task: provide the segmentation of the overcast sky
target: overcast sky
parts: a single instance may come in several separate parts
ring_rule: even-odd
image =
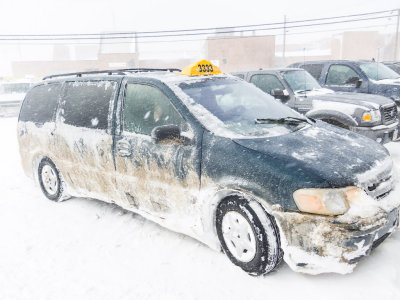
[[[196,1],[170,0],[166,1],[144,0],[138,1],[132,0],[0,0],[0,33],[4,34],[15,33],[80,33],[116,30],[140,30],[138,31],[228,26],[264,23],[274,21],[282,21],[284,15],[293,20],[298,19],[333,16],[400,8],[400,2],[396,0],[379,1],[375,0],[338,0],[332,1],[318,0],[286,1],[246,0],[242,1],[226,0],[204,0]]]
[[[289,20],[297,20],[322,17],[327,17],[370,12],[400,8],[400,0],[337,0],[333,1],[317,0],[286,1],[246,0],[242,1],[226,0],[201,0],[197,1],[169,0],[165,1],[145,0],[57,0],[0,0],[0,34],[47,34],[70,33],[98,33],[106,31],[149,31],[231,26],[282,22],[285,14]],[[7,69],[10,60],[43,59],[48,57],[50,47],[19,47],[6,45],[0,41],[0,75],[2,74],[1,69]],[[146,47],[157,50],[170,48],[182,46],[177,43],[175,45],[167,44],[151,44]],[[199,44],[193,43],[187,50],[194,52],[193,47]],[[389,22],[395,23],[395,18]],[[390,30],[395,30],[393,25]]]

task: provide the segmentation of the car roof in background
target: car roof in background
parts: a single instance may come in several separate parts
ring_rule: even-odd
[[[265,73],[269,72],[273,72],[292,71],[304,71],[304,69],[295,67],[287,67],[283,68],[266,68],[249,70],[243,71],[231,72],[231,74],[236,75],[234,74],[252,73],[261,73],[265,72]]]

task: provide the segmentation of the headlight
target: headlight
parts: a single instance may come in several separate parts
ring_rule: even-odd
[[[309,213],[325,215],[337,215],[344,214],[349,208],[348,198],[349,188],[331,189],[315,189],[312,188],[308,189],[300,189],[294,192],[293,195],[294,200],[297,206],[300,211]]]
[[[365,112],[362,117],[362,121],[365,122],[370,123],[377,122],[381,120],[381,115],[379,110],[372,110],[368,112]]]

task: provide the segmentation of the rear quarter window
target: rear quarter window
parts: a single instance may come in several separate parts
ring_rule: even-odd
[[[56,83],[52,84],[46,84],[37,86],[31,89],[28,93],[24,101],[20,112],[19,119],[21,121],[27,122],[30,121],[39,124],[43,124],[52,121],[54,118],[58,103],[61,88],[61,84]]]
[[[100,129],[108,129],[108,118],[110,107],[110,101],[114,98],[117,87],[117,82],[113,81],[87,81],[85,82],[67,82],[64,93],[63,100],[64,109],[63,110],[63,119],[65,124],[74,125],[72,126]]]

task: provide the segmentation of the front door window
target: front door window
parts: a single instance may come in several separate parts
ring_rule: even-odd
[[[128,84],[126,88],[126,94],[124,106],[124,130],[130,132],[147,135],[151,135],[152,130],[156,127],[166,125],[176,125],[181,126],[183,120],[171,103],[168,97],[157,88],[149,85],[139,84]]]
[[[326,81],[326,85],[341,86],[355,86],[356,79],[360,78],[359,77],[357,73],[351,68],[345,65],[332,65],[329,69],[329,70]]]

